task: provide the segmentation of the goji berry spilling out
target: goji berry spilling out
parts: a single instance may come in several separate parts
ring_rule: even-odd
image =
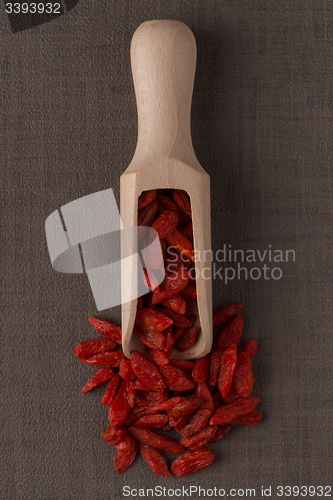
[[[146,355],[136,351],[131,352],[131,359],[126,358],[121,348],[121,328],[108,320],[90,317],[89,322],[104,338],[81,342],[74,347],[73,352],[84,364],[101,366],[80,390],[84,393],[109,382],[101,401],[108,409],[109,427],[101,432],[105,443],[115,446],[114,468],[117,473],[125,471],[133,462],[139,449],[143,458],[155,473],[164,476],[185,476],[208,467],[214,460],[215,455],[212,451],[202,448],[217,442],[239,425],[254,426],[260,423],[263,415],[256,408],[261,399],[251,395],[255,378],[252,369],[252,358],[257,350],[257,340],[248,340],[240,351],[238,345],[243,328],[242,304],[236,303],[223,306],[213,312],[213,328],[221,330],[217,333],[211,353],[195,361],[173,359],[173,351],[185,352],[194,345],[200,334],[195,315],[188,315],[192,302],[196,300],[195,280],[190,276],[193,262],[191,207],[187,194],[179,190],[160,191],[152,190],[140,194],[139,201],[138,225],[150,225],[156,230],[160,239],[164,258],[165,278],[158,287],[153,277],[155,267],[160,273],[160,267],[153,265],[140,274],[146,284],[147,292],[138,302],[134,333],[145,346]],[[161,449],[174,454],[183,453],[168,466]],[[163,434],[173,428],[181,435],[178,440]]]

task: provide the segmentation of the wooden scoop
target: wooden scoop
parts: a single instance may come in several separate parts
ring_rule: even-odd
[[[201,333],[195,345],[187,351],[180,353],[174,349],[171,357],[183,359],[195,359],[203,356],[211,350],[212,340],[212,298],[211,265],[210,180],[208,175],[198,162],[193,149],[190,131],[190,121],[191,103],[196,63],[196,44],[193,34],[189,28],[181,22],[168,20],[146,21],[134,33],[131,44],[131,63],[138,110],[138,137],[136,150],[132,161],[120,179],[120,214],[125,231],[122,240],[121,284],[123,301],[127,299],[129,290],[135,290],[137,286],[137,268],[135,263],[123,258],[128,252],[128,247],[137,248],[133,232],[126,232],[126,226],[137,226],[138,198],[142,191],[153,189],[172,188],[184,190],[188,193],[191,202],[194,239],[197,297],[198,315],[196,324],[201,327]],[[144,346],[132,332],[137,308],[137,298],[122,304],[122,327],[123,349],[128,358],[133,350],[144,351]]]

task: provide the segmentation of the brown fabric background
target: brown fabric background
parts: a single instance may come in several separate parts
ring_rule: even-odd
[[[2,296],[1,303],[1,470],[0,495],[4,500],[104,500],[122,497],[122,486],[140,487],[195,485],[205,487],[256,488],[259,499],[261,486],[330,484],[332,467],[332,212],[333,5],[327,0],[201,0],[185,1],[81,0],[74,9],[54,22],[13,35],[2,4],[0,14],[1,237]],[[95,369],[82,365],[71,352],[76,342],[95,336],[86,318],[97,313],[86,277],[53,272],[46,247],[44,221],[57,207],[82,196],[110,187],[119,195],[119,177],[131,160],[135,148],[137,125],[129,59],[130,36],[142,21],[161,18],[179,19],[187,23],[194,33],[199,48],[193,104],[192,129],[195,152],[212,180],[212,230],[214,251],[229,243],[235,249],[295,249],[297,262],[282,263],[282,280],[235,280],[226,285],[219,278],[213,282],[214,306],[243,300],[245,321],[244,339],[257,338],[260,349],[253,362],[256,375],[254,394],[262,396],[263,423],[256,428],[237,428],[210,449],[217,453],[215,463],[207,470],[183,479],[155,477],[140,456],[126,473],[118,477],[111,468],[114,451],[101,440],[100,431],[107,426],[107,410],[99,403],[105,387],[82,396],[79,389]],[[105,315],[118,322],[119,309],[106,311]]]

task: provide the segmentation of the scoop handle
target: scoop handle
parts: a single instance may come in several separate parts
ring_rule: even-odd
[[[190,129],[191,107],[196,61],[196,43],[192,31],[183,22],[168,20],[146,21],[139,26],[133,36],[131,44],[131,61],[138,114],[138,138],[135,156],[145,157],[145,161],[151,161],[159,157],[166,156],[177,158],[185,162],[197,161],[193,150]]]

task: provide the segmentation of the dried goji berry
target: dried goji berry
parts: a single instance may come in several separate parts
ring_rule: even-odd
[[[173,322],[172,320],[160,311],[145,307],[141,307],[137,312],[135,322],[136,326],[141,329],[145,331],[162,331],[169,327]]]
[[[90,377],[86,383],[81,389],[81,393],[83,394],[88,392],[95,388],[112,379],[114,375],[113,371],[109,368],[100,368]]]
[[[158,414],[154,415],[152,414],[150,415],[146,415],[137,420],[135,425],[138,426],[150,428],[161,428],[161,429],[167,424],[169,420],[169,416],[166,414]]]
[[[139,197],[138,200],[138,207],[139,209],[144,207],[148,205],[153,202],[156,198],[157,194],[157,190],[155,189],[153,190],[143,191]]]
[[[157,200],[159,205],[163,210],[161,213],[165,210],[170,210],[174,212],[179,216],[180,214],[179,208],[177,206],[171,199],[166,196],[162,195],[161,193],[157,193]]]
[[[120,387],[118,391],[109,408],[108,415],[110,426],[111,427],[115,425],[120,425],[125,423],[128,414],[131,408],[129,404],[127,394],[129,383],[123,380],[120,385]]]
[[[155,291],[152,295],[152,304],[155,305],[162,301],[168,298],[185,288],[188,283],[188,271],[185,269],[181,269],[165,277],[165,278],[159,287],[159,291]],[[172,323],[169,323],[164,329]]]
[[[214,413],[222,404],[222,398],[220,392],[214,392],[216,393],[212,394],[213,404],[214,404],[213,411]],[[236,396],[238,396],[237,394],[236,392]]]
[[[209,443],[214,443],[220,440],[220,439],[226,435],[227,435],[231,428],[231,425],[225,425],[223,426],[218,426],[218,429],[214,435],[209,441]]]
[[[190,320],[182,314],[180,314],[171,310],[163,308],[163,310],[161,307],[160,311],[161,311],[167,316],[173,320],[173,325],[177,327],[186,328],[190,328],[192,324]]]
[[[193,379],[197,382],[206,382],[208,375],[210,360],[209,355],[207,355],[203,357],[196,360],[191,373]]]
[[[195,300],[197,296],[196,287],[193,285],[188,284],[180,293],[180,294],[184,299],[189,300]]]
[[[255,377],[252,370],[252,364],[250,356],[242,350],[238,353],[237,362],[234,375],[233,381],[233,385],[239,395],[243,398],[247,398],[251,394]]]
[[[185,447],[191,449],[196,449],[200,448],[210,442],[210,441],[214,436],[218,429],[218,426],[211,426],[209,425],[197,433],[190,437],[186,438],[182,438],[179,442]]]
[[[178,230],[187,238],[190,239],[193,235],[193,226],[192,222],[189,223],[183,226],[179,227],[178,226]]]
[[[181,314],[185,314],[186,310],[186,301],[178,292],[167,299],[161,301],[161,305],[162,305],[168,309],[177,313]]]
[[[187,399],[179,403],[169,410],[168,409],[168,414],[171,416],[176,418],[184,415],[188,415],[195,412],[203,403],[205,399],[196,397],[191,400]]]
[[[136,402],[137,406],[142,406],[147,408],[158,404],[166,400],[163,398],[161,402],[161,394],[161,393],[150,391],[152,392],[142,392],[138,393],[137,399]]]
[[[223,398],[223,403],[229,403],[233,401],[239,397],[239,396],[233,385],[232,385],[229,390],[225,398]],[[221,406],[221,405],[222,404],[218,405]]]
[[[250,396],[246,399],[239,397],[239,398],[228,404],[220,407],[214,414],[211,418],[209,424],[212,425],[224,425],[241,416],[247,415],[253,411],[256,406],[260,403],[261,399],[257,397]]]
[[[137,391],[133,385],[133,381],[129,383],[127,394],[127,398],[129,403],[132,409],[135,405],[137,400],[138,395]]]
[[[244,352],[250,356],[251,359],[255,354],[257,351],[257,341],[254,339],[250,340],[248,340],[245,344],[242,350]]]
[[[234,303],[224,306],[220,307],[217,309],[213,311],[213,328],[214,330],[219,328],[226,323],[242,309],[242,304],[238,303]]]
[[[165,411],[169,410],[181,402],[185,400],[185,397],[179,396],[178,397],[174,397],[169,399],[164,402],[154,406],[147,410],[147,414],[150,414],[156,412]]]
[[[134,350],[131,354],[131,359],[132,367],[135,373],[142,382],[153,391],[159,391],[164,390],[166,386],[162,376],[158,369],[157,365],[151,360],[146,356]]]
[[[211,353],[210,358],[209,374],[208,379],[208,386],[213,390],[218,380],[221,359],[223,351],[221,350],[216,350]]]
[[[110,339],[106,338],[97,339],[81,342],[76,345],[73,350],[78,359],[86,359],[91,357],[97,354],[109,351],[116,349],[117,345],[115,342]]]
[[[260,410],[253,410],[250,414],[236,418],[236,419],[231,421],[230,424],[233,425],[240,425],[255,426],[259,424],[261,422],[262,418],[262,414]]]
[[[104,367],[119,367],[120,363],[127,358],[126,357],[121,349],[116,351],[106,352],[105,353],[97,354],[87,359],[81,359],[82,363],[90,365],[96,365]]]
[[[122,440],[124,436],[125,430],[124,428],[118,425],[104,429],[101,433],[103,439],[106,443],[114,445],[119,444],[121,440]]]
[[[159,331],[144,331],[140,330],[136,325],[133,330],[136,335],[146,346],[151,348],[154,349],[163,349],[164,347],[165,340],[165,336],[163,332]]]
[[[195,383],[190,375],[186,374],[185,372],[180,369],[175,367],[169,364],[164,366],[160,366],[160,370],[163,376],[165,382],[167,386],[170,390],[181,392],[185,392],[191,390],[195,387]]]
[[[151,357],[154,362],[158,365],[165,365],[169,363],[169,360],[167,355],[165,351],[164,350],[156,349],[148,349],[150,357]]]
[[[168,436],[163,435],[145,428],[133,426],[129,428],[129,432],[139,441],[144,444],[147,444],[151,446],[156,449],[163,449],[171,453],[175,453],[176,454],[182,452],[184,448],[178,441]]]
[[[176,229],[179,219],[179,217],[174,211],[166,210],[150,225],[158,234],[161,240],[167,236],[168,232],[169,233]]]
[[[243,327],[243,316],[241,312],[227,322],[221,330],[215,340],[213,346],[213,350],[221,350],[223,351],[227,349],[231,343],[237,344],[241,336],[242,331]]]
[[[157,201],[155,200],[149,205],[145,207],[140,209],[138,212],[138,226],[151,226],[152,223],[156,214],[158,206]],[[140,238],[140,232],[139,234],[139,240]]]
[[[192,347],[193,347],[196,342],[200,332],[200,328],[197,326],[193,326],[190,328],[186,329],[184,333],[176,340],[175,344],[175,348],[180,352],[184,352]]]
[[[173,189],[172,193],[173,199],[176,204],[180,210],[184,213],[191,219],[191,208],[190,203],[186,195],[183,191],[177,189]]]
[[[193,473],[201,470],[209,466],[214,461],[215,455],[214,453],[206,449],[202,449],[198,450],[194,450],[183,453],[182,455],[172,462],[170,469],[171,476],[178,476],[182,477]]]
[[[156,474],[163,476],[170,476],[167,465],[163,456],[155,449],[151,446],[140,443],[139,445],[142,456],[147,463]]]
[[[192,370],[194,365],[194,362],[192,361],[177,359],[169,359],[169,364],[174,367],[178,368],[184,371],[184,372],[191,373]]]
[[[133,462],[136,456],[138,448],[138,445],[135,439],[128,433],[126,429],[124,429],[124,435],[121,441],[115,445],[117,449],[114,459],[114,468],[117,473],[124,472]]]
[[[205,401],[201,408],[204,409],[208,409],[213,413],[215,409],[215,406],[213,398],[206,384],[207,383],[203,383],[199,382],[198,384],[197,382],[196,393],[197,397],[203,398]]]
[[[137,377],[132,368],[131,364],[131,360],[128,359],[124,359],[120,364],[119,369],[119,373],[121,377],[121,378],[129,382],[133,381],[133,380],[137,379]]]
[[[104,319],[100,319],[92,317],[89,317],[88,320],[92,325],[96,331],[104,336],[109,338],[115,342],[120,346],[122,342],[122,335],[121,328],[110,321]]]
[[[120,385],[120,377],[119,373],[116,373],[110,381],[104,394],[101,400],[102,404],[106,406],[110,406],[113,400]]]
[[[221,394],[222,398],[225,398],[232,384],[236,365],[237,361],[237,345],[233,342],[223,353],[221,357],[220,367],[218,381],[218,388]]]
[[[191,243],[185,235],[180,232],[176,229],[174,231],[169,233],[166,237],[167,242],[171,245],[177,248],[181,254],[183,254],[190,259],[193,260],[194,258],[193,248]]]
[[[141,277],[144,285],[149,291],[153,292],[154,290],[158,291],[159,289],[159,283],[155,275],[153,270],[148,268],[147,269],[140,266]]]

